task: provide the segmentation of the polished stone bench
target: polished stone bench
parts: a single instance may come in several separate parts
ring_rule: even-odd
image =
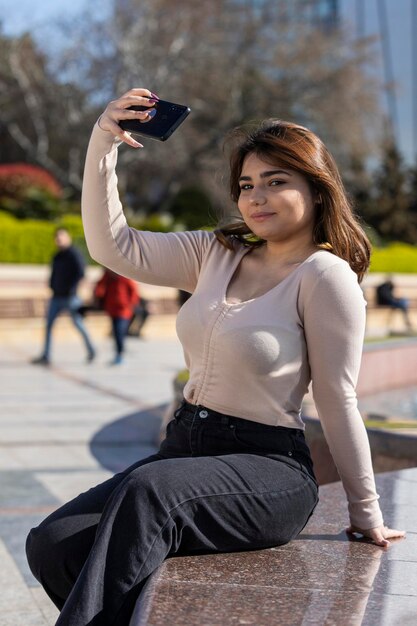
[[[348,536],[345,532],[347,516],[345,498],[341,483],[332,483],[320,487],[320,502],[308,524],[297,539],[284,546],[258,551],[171,558],[166,560],[149,579],[137,603],[130,626],[234,626],[242,625],[265,626],[271,625],[288,626],[411,626],[417,624],[417,467],[378,475],[376,479],[387,526],[407,530],[407,538],[394,541],[388,550],[381,549],[365,540]]]

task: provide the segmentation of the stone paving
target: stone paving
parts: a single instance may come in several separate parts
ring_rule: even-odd
[[[154,452],[162,413],[172,395],[171,381],[178,369],[183,367],[182,349],[173,332],[173,319],[163,318],[158,330],[154,319],[144,340],[128,337],[128,351],[123,366],[109,366],[113,353],[111,340],[102,326],[94,332],[99,355],[93,364],[87,364],[81,343],[64,319],[59,321],[53,355],[53,365],[48,368],[30,365],[30,358],[39,354],[41,337],[41,322],[0,323],[1,352],[0,357],[0,592],[0,622],[2,626],[48,626],[55,623],[57,612],[30,572],[25,559],[24,544],[29,529],[62,503],[136,460]]]

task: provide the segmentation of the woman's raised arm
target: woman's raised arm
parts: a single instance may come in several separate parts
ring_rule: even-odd
[[[133,147],[142,146],[119,127],[118,122],[123,119],[141,118],[146,120],[148,113],[126,110],[134,104],[152,107],[157,98],[148,89],[133,89],[118,99],[110,103],[94,128],[88,148],[85,166],[82,196],[82,215],[86,241],[90,254],[96,261],[118,273],[138,281],[157,285],[168,286],[192,292],[195,288],[204,254],[214,237],[211,233],[201,231],[178,233],[156,233],[136,230],[128,226],[118,194],[116,168],[118,146],[123,142]]]

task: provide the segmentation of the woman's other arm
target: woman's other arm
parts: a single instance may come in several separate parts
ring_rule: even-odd
[[[310,289],[304,304],[304,324],[312,381],[314,398],[325,436],[348,498],[348,506],[351,525],[349,530],[356,530],[372,538],[379,546],[389,545],[388,538],[402,535],[401,531],[394,531],[385,527],[379,505],[375,485],[369,442],[365,427],[357,406],[356,387],[361,362],[365,325],[365,302],[355,275],[345,263],[336,263],[320,273]]]

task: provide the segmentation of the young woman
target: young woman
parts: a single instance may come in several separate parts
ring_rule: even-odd
[[[169,424],[158,454],[143,460],[60,508],[29,534],[28,557],[33,572],[61,611],[58,626],[126,625],[139,592],[148,576],[170,555],[257,549],[286,543],[298,535],[316,507],[318,492],[309,451],[304,439],[300,408],[310,380],[323,428],[346,491],[351,532],[358,531],[383,547],[403,532],[385,527],[376,494],[368,440],[355,395],[365,324],[365,303],[358,283],[369,265],[370,245],[351,211],[334,161],[320,140],[309,129],[270,119],[249,134],[241,131],[231,153],[231,193],[243,219],[213,233],[202,231],[167,234],[140,232],[128,227],[119,201],[115,171],[118,144],[141,145],[119,128],[118,121],[129,118],[148,119],[148,114],[127,110],[133,104],[153,105],[157,98],[147,89],[134,89],[109,104],[94,129],[87,155],[83,194],[83,220],[90,254],[100,263],[134,280],[173,287],[193,294],[179,312],[177,328],[191,377],[184,390],[184,402]]]

